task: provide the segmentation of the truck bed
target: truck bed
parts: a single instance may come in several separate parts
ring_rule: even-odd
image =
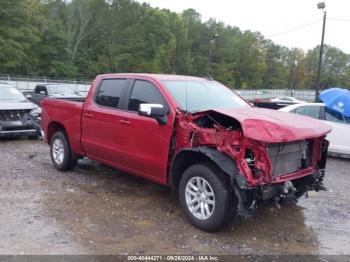
[[[47,97],[41,98],[36,96],[35,93],[29,93],[30,97],[28,97],[28,101],[29,100],[33,103],[39,106],[40,106],[43,100],[47,99],[64,100],[68,101],[83,102],[85,101],[85,97]]]
[[[80,99],[77,101],[72,101],[64,99],[56,99],[48,98],[42,101],[42,128],[48,132],[50,132],[50,128],[48,126],[48,120],[52,123],[58,123],[64,127],[68,136],[73,151],[79,153],[83,151],[80,144],[81,134],[81,123],[82,111],[85,99]],[[45,134],[44,138],[45,142],[51,142],[47,140],[48,134]]]

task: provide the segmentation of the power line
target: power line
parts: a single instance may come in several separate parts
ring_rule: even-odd
[[[317,19],[319,20],[316,20],[312,22],[296,27],[292,28],[288,30],[284,31],[274,34],[267,36],[265,37],[269,38],[285,34],[295,31],[302,29],[309,26],[317,23],[321,21],[321,19]]]
[[[327,18],[330,20],[331,20],[343,22],[350,22],[350,19],[335,18],[329,17]]]

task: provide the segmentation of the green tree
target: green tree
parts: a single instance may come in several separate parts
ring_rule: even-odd
[[[267,88],[282,88],[287,86],[288,80],[288,67],[290,66],[289,57],[289,50],[282,46],[277,45],[269,40],[264,41],[265,55],[266,70],[263,75],[262,82],[262,87]]]
[[[50,76],[73,77],[77,75],[77,68],[71,60],[67,51],[67,44],[68,38],[66,26],[67,26],[67,7],[65,1],[61,0],[51,0],[46,2],[42,9],[45,19],[43,22],[42,32],[43,32],[41,40],[36,47],[35,51],[40,62],[38,68],[38,74],[43,75]]]
[[[326,45],[325,44],[324,51],[323,60],[321,70],[321,84],[323,89],[330,87],[339,86],[350,86],[349,77],[350,56],[341,51],[340,49]],[[315,88],[317,74],[319,54],[319,46],[309,51],[306,55],[305,62],[305,70],[306,78],[305,76],[306,87]]]
[[[28,74],[33,70],[35,71],[35,68],[38,62],[37,57],[34,56],[34,47],[40,42],[41,34],[40,30],[42,17],[41,12],[41,8],[39,0],[1,0],[0,17],[0,71],[5,73]]]
[[[315,88],[318,63],[319,46],[305,53],[300,49],[281,46],[264,37],[258,32],[244,31],[215,20],[202,21],[201,15],[195,9],[188,9],[179,14],[171,11],[152,7],[148,4],[141,4],[133,0],[2,0],[0,12],[0,73],[21,74],[36,74],[57,77],[94,78],[97,74],[115,72],[140,72],[180,74],[199,76],[211,75],[216,79],[231,87],[238,88]],[[324,88],[332,86],[350,86],[350,66],[349,55],[334,47],[325,46],[321,82]],[[219,35],[213,42],[213,35]]]

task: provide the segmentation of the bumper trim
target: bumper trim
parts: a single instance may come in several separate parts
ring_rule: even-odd
[[[4,131],[0,131],[0,134],[4,134],[19,133],[31,133],[31,132],[35,133],[37,131],[34,129],[30,129],[26,130],[18,130]]]
[[[305,176],[310,175],[318,171],[317,170],[317,169],[313,167],[310,167],[305,169],[290,173],[281,175],[279,176],[273,177],[273,179],[272,183],[279,183],[284,182],[290,180],[294,180]]]

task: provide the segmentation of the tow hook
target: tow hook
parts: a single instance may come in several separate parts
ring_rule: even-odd
[[[295,194],[296,190],[297,191],[292,182],[290,181],[286,181],[283,185],[280,196],[276,197],[275,198],[275,204],[278,209],[280,208],[280,203],[283,202],[291,202],[296,200],[297,198]]]
[[[323,191],[328,191],[327,188],[323,185],[324,171],[325,170],[321,170],[319,171],[314,175],[314,179],[313,186],[315,191],[317,192],[322,190]]]
[[[292,193],[296,192],[296,189],[291,181],[286,181],[283,186],[282,192],[284,193],[282,194],[287,194],[292,192]]]
[[[249,208],[249,211],[250,209],[253,213],[257,208],[257,200],[253,200]]]

